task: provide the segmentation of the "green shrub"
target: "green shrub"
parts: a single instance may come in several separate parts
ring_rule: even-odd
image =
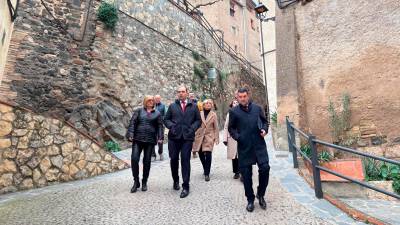
[[[320,152],[318,155],[318,160],[321,162],[327,162],[331,161],[333,157],[329,152],[324,150],[325,151]]]
[[[103,1],[100,5],[97,12],[97,18],[104,23],[107,29],[114,30],[117,22],[118,20],[118,11],[115,5],[115,4],[110,3]]]
[[[302,146],[301,144],[300,151],[302,151],[307,157],[307,158],[311,159],[311,148],[309,144],[303,144]]]
[[[197,61],[201,60],[200,59],[200,54],[198,52],[194,51],[192,51],[192,57]]]
[[[350,95],[346,93],[346,94],[343,95],[342,102],[342,110],[341,114],[342,120],[343,125],[342,125],[344,130],[348,130],[350,127],[351,112],[350,109]]]
[[[388,163],[383,163],[380,168],[381,173],[380,173],[382,178],[386,180],[393,180],[400,179],[400,172],[399,174],[400,167],[396,165]]]
[[[382,163],[381,161],[369,158],[364,158],[363,160],[364,168],[366,175],[365,180],[368,181],[374,181],[391,180],[393,181],[392,186],[393,191],[398,194],[400,194],[400,166],[395,165],[390,163]]]
[[[392,186],[393,189],[395,193],[400,194],[400,179],[397,179],[393,181]]]
[[[333,160],[333,156],[327,151],[324,150],[319,153],[318,154],[318,160],[320,163],[332,161]],[[302,151],[310,160],[312,156],[311,152],[311,148],[309,144],[304,144],[300,147],[300,151]]]
[[[273,112],[271,115],[271,120],[274,125],[277,125],[277,112]]]
[[[117,143],[113,141],[106,141],[105,144],[105,149],[108,151],[112,152],[116,152],[121,151],[121,149],[118,143]]]
[[[228,75],[228,73],[224,71],[220,71],[219,73],[219,77],[220,81],[225,81],[227,79]]]
[[[196,85],[192,83],[191,85],[191,89],[194,91],[197,91],[198,90]]]
[[[332,136],[335,140],[337,142],[346,144],[348,140],[345,136],[345,131],[349,129],[350,127],[351,112],[350,109],[350,95],[348,94],[344,94],[342,98],[342,108],[341,112],[336,112],[333,102],[329,100],[328,110],[329,116],[329,127],[331,128],[331,132]]]
[[[368,181],[382,180],[380,168],[381,164],[379,161],[369,158],[365,158],[363,159],[364,169],[366,174],[365,179]]]
[[[203,70],[196,65],[194,65],[193,69],[194,75],[195,75],[202,80],[205,78],[206,74]]]
[[[383,163],[380,161],[368,158],[364,158],[363,161],[364,167],[366,174],[366,180],[369,181],[391,180],[399,180],[400,178],[400,167],[396,165],[389,163]]]

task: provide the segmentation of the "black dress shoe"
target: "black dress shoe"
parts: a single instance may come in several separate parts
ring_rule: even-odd
[[[266,202],[264,198],[265,197],[261,197],[257,195],[258,196],[256,196],[259,201],[259,204],[262,209],[266,210],[267,206]]]
[[[234,174],[233,179],[239,179],[240,178],[240,174],[239,173],[235,173],[235,176]]]
[[[179,182],[174,182],[173,187],[174,190],[180,190]]]
[[[254,210],[254,202],[249,202],[246,208],[247,211],[249,212],[253,212]]]
[[[147,191],[147,185],[148,184],[144,183],[142,185],[142,191],[145,191],[143,192]]]
[[[210,179],[209,175],[205,175],[205,181],[208,181],[206,182],[210,181]]]
[[[130,191],[131,193],[135,193],[140,186],[140,183],[137,181],[135,181],[133,186]]]
[[[185,189],[183,189],[180,195],[180,198],[184,198],[188,196],[189,194],[189,190]]]

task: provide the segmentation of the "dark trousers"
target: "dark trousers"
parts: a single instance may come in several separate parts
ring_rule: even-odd
[[[238,174],[239,172],[239,166],[238,159],[237,157],[233,159],[232,160],[232,165],[233,173]]]
[[[157,144],[158,146],[158,154],[161,155],[162,155],[163,151],[163,143],[159,143]],[[155,147],[152,154],[153,157],[156,157],[156,154]]]
[[[144,152],[143,163],[143,178],[142,182],[146,184],[149,176],[149,175],[151,164],[151,155],[154,149],[154,144],[135,141],[133,145],[132,144],[131,165],[132,173],[134,180],[138,182],[139,180],[139,166],[140,156],[142,151]]]
[[[210,170],[212,161],[212,152],[210,151],[202,151],[202,149],[200,149],[199,153],[199,157],[203,167],[204,175],[208,175],[207,176],[210,174]]]
[[[245,194],[247,198],[248,202],[254,202],[255,197],[253,189],[252,174],[252,165],[248,165],[250,166],[242,167],[240,168],[241,174],[243,178],[243,182],[245,190]],[[268,163],[259,164],[257,163],[259,170],[258,169],[259,175],[259,185],[257,188],[257,195],[261,197],[264,197],[269,180],[269,175],[270,167]]]
[[[171,172],[174,182],[179,182],[179,155],[180,153],[181,161],[181,167],[182,177],[183,181],[182,186],[183,189],[189,190],[190,172],[191,169],[190,164],[191,153],[193,142],[194,141],[188,141],[183,139],[175,140],[169,139],[168,144],[169,153],[170,159]]]

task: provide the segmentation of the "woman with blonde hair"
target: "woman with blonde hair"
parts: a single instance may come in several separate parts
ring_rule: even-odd
[[[203,111],[200,112],[202,123],[200,128],[196,132],[195,139],[193,147],[193,152],[199,152],[199,157],[203,166],[205,181],[210,181],[210,177],[209,177],[212,159],[212,155],[213,147],[219,143],[219,129],[218,125],[217,114],[212,110],[213,106],[213,102],[210,98],[203,101]]]
[[[142,191],[147,191],[147,182],[149,175],[151,164],[151,156],[157,143],[162,143],[164,135],[162,135],[162,118],[160,112],[155,109],[154,97],[149,95],[143,99],[143,107],[135,110],[131,119],[126,136],[128,141],[132,142],[131,167],[134,180],[133,186],[131,189],[131,193],[135,193],[140,186],[139,175],[139,163],[141,152],[144,151],[143,164],[143,168]]]

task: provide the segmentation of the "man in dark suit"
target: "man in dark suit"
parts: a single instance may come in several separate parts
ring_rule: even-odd
[[[192,103],[188,98],[188,91],[186,87],[182,86],[177,89],[178,99],[170,105],[164,119],[165,126],[169,129],[168,138],[168,145],[170,160],[171,171],[173,179],[173,187],[175,190],[179,190],[179,177],[178,173],[179,167],[179,152],[181,157],[182,177],[183,181],[182,186],[183,190],[180,196],[182,198],[188,197],[189,193],[190,169],[190,160],[192,147],[195,137],[195,133],[201,124],[201,117],[197,105]]]
[[[267,206],[264,197],[269,179],[269,173],[270,169],[268,155],[264,138],[268,130],[268,123],[265,117],[264,110],[259,106],[253,103],[249,99],[249,91],[244,88],[238,89],[237,98],[239,105],[231,109],[229,113],[229,121],[228,130],[232,138],[238,142],[238,158],[240,171],[243,177],[243,182],[248,203],[246,209],[251,213],[254,209],[254,201],[256,196],[259,200],[260,207],[265,210]],[[257,163],[259,170],[259,185],[257,189],[257,196],[254,195],[252,184],[252,165]]]

